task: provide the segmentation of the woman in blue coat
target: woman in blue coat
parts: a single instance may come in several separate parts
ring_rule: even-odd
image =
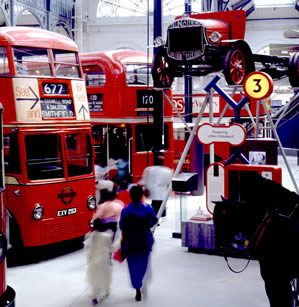
[[[126,257],[127,261],[132,285],[136,290],[136,294],[135,298],[137,302],[141,300],[141,290],[143,283],[143,279],[145,275],[148,265],[150,253],[154,242],[153,235],[151,229],[158,221],[155,211],[151,206],[143,204],[141,200],[143,196],[143,188],[140,186],[133,186],[130,190],[130,195],[132,202],[122,210],[119,225],[122,231],[123,239],[121,249],[122,254]]]

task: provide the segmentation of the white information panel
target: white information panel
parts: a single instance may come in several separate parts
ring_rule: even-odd
[[[197,137],[199,141],[204,144],[210,144],[220,142],[225,142],[229,143],[234,146],[239,146],[245,141],[246,137],[246,130],[242,125],[238,124],[233,124],[229,126],[216,126],[206,123],[199,126],[197,130]]]
[[[26,122],[31,121],[41,121],[42,119],[41,105],[37,79],[31,78],[13,78],[13,88],[15,100],[16,110],[16,117],[17,121],[22,121]]]
[[[85,83],[84,81],[83,81],[72,80],[72,84],[73,94],[77,120],[90,120],[90,116],[88,103],[86,90]]]

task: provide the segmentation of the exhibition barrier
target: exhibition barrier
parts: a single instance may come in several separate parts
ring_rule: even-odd
[[[224,188],[224,197],[226,198],[230,197],[234,199],[239,199],[240,193],[242,189],[242,177],[246,176],[246,172],[257,172],[262,176],[281,184],[282,180],[282,171],[281,167],[274,165],[231,164],[223,167],[220,163],[214,163],[207,170],[207,185],[212,184],[216,177],[218,177],[218,182],[217,184]],[[201,252],[212,254],[217,253],[215,246],[215,228],[212,220],[203,221],[197,220],[187,219],[181,223],[181,231],[182,247],[188,247],[188,251]],[[207,206],[214,201],[219,200],[218,195],[210,193],[211,187],[207,186],[207,190],[210,196],[209,202],[207,202]],[[209,212],[212,214],[213,206],[207,207]]]
[[[186,207],[187,196],[190,195],[190,192],[197,190],[198,186],[198,173],[191,173],[183,172],[173,177],[172,182],[172,190],[178,195],[179,195],[180,200],[179,201],[179,210],[180,214],[179,222],[180,228],[183,221],[183,212],[185,211]],[[173,232],[173,238],[181,238],[181,229],[179,229],[179,232]]]

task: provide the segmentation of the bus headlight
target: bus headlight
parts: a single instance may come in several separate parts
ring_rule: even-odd
[[[87,206],[89,210],[92,210],[96,208],[96,200],[94,196],[89,196],[88,200],[87,201]]]
[[[36,204],[35,208],[33,210],[33,218],[37,220],[39,220],[43,217],[44,213],[44,209],[43,206],[39,205],[41,204]]]
[[[2,263],[6,256],[7,248],[7,240],[5,236],[3,235],[5,234],[0,233],[0,263]]]

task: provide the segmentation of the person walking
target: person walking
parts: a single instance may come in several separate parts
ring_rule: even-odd
[[[86,261],[87,265],[86,274],[86,279],[90,287],[91,293],[92,304],[96,305],[104,300],[109,295],[112,278],[112,269],[111,254],[119,248],[120,242],[120,235],[116,235],[119,232],[118,227],[116,222],[109,222],[103,223],[101,219],[97,218],[93,223],[93,227],[91,231],[85,235],[84,246],[86,254]]]
[[[101,200],[93,216],[92,220],[101,219],[103,223],[112,221],[114,222],[118,222],[123,206],[119,202],[115,200],[116,194],[115,188],[114,187],[113,191],[109,191],[106,189],[102,190]]]
[[[121,189],[117,192],[116,197],[115,199],[120,201],[123,205],[123,207],[126,207],[131,201],[130,193],[129,192],[128,185],[127,181],[122,181],[119,184],[119,188]]]
[[[132,202],[122,210],[119,225],[119,226],[122,231],[123,240],[122,238],[121,250],[122,254],[126,257],[132,286],[136,290],[135,301],[141,301],[142,297],[141,290],[144,285],[144,278],[148,268],[150,255],[154,242],[153,235],[151,229],[158,221],[156,214],[151,206],[143,204],[141,200],[142,200],[144,192],[142,186],[137,185],[130,188],[130,195]]]
[[[171,184],[172,176],[172,170],[164,165],[164,156],[158,156],[156,160],[156,165],[150,166],[145,169],[142,175],[142,178],[140,184],[144,185],[144,187],[148,194],[148,198],[151,199],[151,204],[157,215],[164,200],[167,196],[168,191]],[[162,217],[166,216],[166,209],[163,209]]]
[[[105,164],[99,156],[96,156],[94,166],[95,174],[96,182],[95,180],[96,188],[96,200],[97,206],[101,200],[101,195],[102,191],[106,189],[109,191],[113,191],[114,186],[114,182],[108,179],[108,167],[103,165]]]
[[[85,235],[84,245],[87,259],[87,265],[86,278],[91,290],[92,304],[95,305],[99,303],[109,295],[112,276],[112,264],[111,257],[113,253],[117,251],[120,246],[121,235],[118,224],[122,209],[122,206],[119,202],[115,201],[115,189],[111,192],[105,189],[102,192],[102,199],[103,203],[99,204],[96,211],[93,216],[92,221],[93,227],[91,231]]]

